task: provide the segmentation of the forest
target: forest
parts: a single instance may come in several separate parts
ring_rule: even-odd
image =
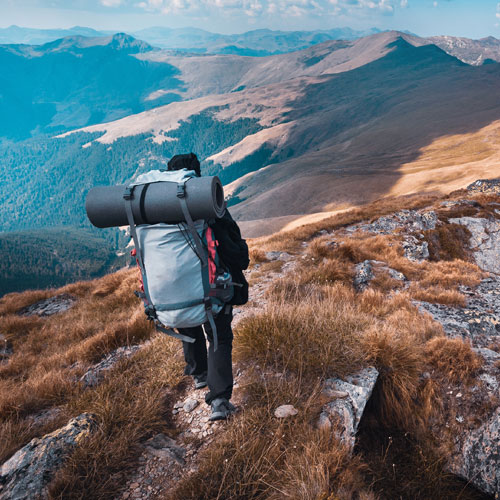
[[[213,115],[220,109],[215,107],[180,123],[179,128],[164,134],[174,140],[155,143],[150,133],[120,138],[111,144],[105,144],[95,141],[101,134],[79,132],[63,137],[40,136],[22,141],[0,141],[0,174],[3,180],[0,186],[0,233],[4,258],[0,271],[3,292],[27,288],[35,279],[37,288],[62,284],[66,280],[88,278],[108,272],[115,262],[108,258],[110,254],[123,248],[127,242],[123,232],[116,229],[98,230],[90,225],[85,213],[85,198],[90,188],[99,185],[124,184],[139,174],[152,169],[165,168],[170,158],[177,153],[195,152],[202,162],[202,173],[214,175],[220,174],[224,183],[228,181],[219,165],[207,165],[206,158],[261,129],[257,121],[246,118],[231,122],[217,120]],[[88,256],[97,254],[98,250],[106,257],[93,267],[87,262]],[[64,254],[50,254],[49,249],[64,245]],[[22,248],[23,259],[17,259],[17,248]],[[49,232],[41,232],[44,228],[64,228]],[[93,244],[81,246],[85,238]],[[64,230],[73,237],[65,239]],[[232,178],[237,172],[228,172]]]

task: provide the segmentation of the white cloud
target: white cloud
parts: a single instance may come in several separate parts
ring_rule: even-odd
[[[103,6],[108,7],[117,7],[122,5],[123,1],[124,0],[100,0],[100,2]]]
[[[283,16],[298,17],[305,15],[321,16],[326,14],[333,15],[370,15],[377,14],[392,15],[396,8],[407,6],[409,0],[142,0],[134,5],[149,12],[157,12],[165,14],[184,12],[190,13],[213,12],[214,8],[220,10],[224,13],[230,14],[236,11],[242,12],[251,19],[262,15],[279,14]],[[99,0],[109,4],[128,1],[126,0]]]
[[[433,2],[433,7],[437,7],[438,6],[438,2],[436,1]]]

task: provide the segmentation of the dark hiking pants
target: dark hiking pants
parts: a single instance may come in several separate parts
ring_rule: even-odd
[[[209,342],[208,355],[204,332],[201,326],[189,328],[179,328],[180,333],[196,339],[194,343],[183,342],[184,355],[186,363],[185,374],[194,376],[207,373],[207,380],[209,391],[204,398],[209,405],[214,399],[222,397],[227,399],[231,398],[233,385],[232,362],[232,345],[233,335],[231,327],[232,315],[232,306],[226,306],[215,318],[215,324],[217,329],[218,349],[214,351],[212,330],[209,324],[205,322],[204,327]]]

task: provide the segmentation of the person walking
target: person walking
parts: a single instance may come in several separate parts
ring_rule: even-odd
[[[231,324],[233,318],[232,309],[233,305],[242,305],[248,301],[248,284],[243,274],[243,270],[247,269],[249,264],[248,247],[245,240],[241,237],[240,229],[226,208],[223,217],[209,222],[218,243],[218,253],[223,265],[231,274],[232,280],[235,284],[233,297],[214,318],[215,325],[217,330],[218,348],[214,350],[213,332],[208,322],[201,326],[186,328],[179,328],[179,333],[195,339],[195,343],[183,342],[183,348],[186,365],[184,373],[193,377],[196,390],[209,386],[204,400],[211,406],[210,421],[225,419],[236,410],[230,401],[233,389],[232,350],[233,334]],[[194,171],[199,178],[201,176],[200,163],[196,155],[191,153],[174,156],[168,163],[168,171],[185,169]],[[205,334],[209,345],[207,350]]]

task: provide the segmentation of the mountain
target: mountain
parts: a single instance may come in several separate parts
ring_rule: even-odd
[[[492,36],[476,40],[461,37],[439,36],[426,38],[428,41],[438,46],[450,54],[471,65],[480,65],[490,61],[500,61],[500,41]]]
[[[350,28],[337,28],[326,30],[285,32],[263,29],[254,30],[240,34],[224,35],[193,28],[172,29],[163,27],[154,27],[132,32],[133,35],[148,42],[157,47],[209,54],[233,54],[247,56],[264,56],[301,50],[310,46],[330,40],[351,40],[380,32],[380,30],[373,28],[369,30],[357,31]]]
[[[85,195],[93,185],[120,184],[151,168],[163,168],[174,154],[193,151],[200,157],[204,174],[218,174],[223,181],[233,216],[238,219],[247,237],[266,234],[379,198],[425,191],[449,192],[480,178],[498,177],[500,116],[500,65],[469,66],[433,45],[399,32],[386,32],[353,41],[330,41],[293,53],[256,58],[231,55],[189,56],[147,49],[120,56],[124,62],[136,61],[136,68],[173,68],[180,100],[106,123],[99,123],[53,137],[42,135],[20,141],[0,143],[0,231],[15,231],[67,225],[90,229],[84,210]],[[67,48],[64,40],[45,48],[42,57],[68,57],[107,50],[111,55],[120,51],[101,45]],[[144,90],[143,99],[160,98],[169,92],[171,81],[152,80],[153,95]],[[95,99],[105,100],[98,92],[99,82],[92,79],[75,91],[75,106],[93,83]],[[122,247],[124,239],[116,230],[99,233],[114,249]],[[117,96],[109,85],[108,102],[101,105],[115,107]]]
[[[116,34],[111,36],[94,38],[74,36],[57,40],[40,46],[0,45],[0,64],[2,71],[0,78],[0,138],[21,139],[42,133],[51,133],[115,119],[150,108],[156,105],[181,99],[176,91],[182,88],[182,82],[177,78],[178,70],[167,63],[158,63],[138,60],[134,55],[154,50],[145,42],[139,41],[127,34]],[[147,98],[158,88],[169,89],[156,99]]]
[[[37,45],[47,43],[57,39],[72,36],[81,36],[94,37],[106,35],[108,33],[92,29],[92,28],[76,26],[68,29],[40,29],[26,28],[13,25],[7,28],[0,28],[0,44],[24,44]]]
[[[254,120],[260,130],[209,156],[203,156],[205,172],[219,174],[232,198],[232,212],[243,224],[249,236],[276,230],[303,215],[334,211],[383,196],[408,193],[423,189],[446,191],[470,183],[472,178],[498,176],[499,145],[494,139],[500,117],[500,66],[496,64],[477,67],[466,65],[434,45],[415,42],[415,37],[391,31],[352,42],[326,42],[296,53],[253,59],[224,56],[178,58],[176,63],[187,86],[189,97],[206,94],[217,83],[217,94],[175,103],[110,123],[87,127],[83,132],[104,134],[92,142],[106,144],[112,149],[114,141],[140,134],[152,134],[156,141],[168,141],[179,125],[195,121],[200,115],[208,113],[215,122],[237,125],[242,118]],[[160,52],[150,52],[139,57],[173,63],[174,59]],[[189,79],[195,65],[198,69],[198,83]]]

